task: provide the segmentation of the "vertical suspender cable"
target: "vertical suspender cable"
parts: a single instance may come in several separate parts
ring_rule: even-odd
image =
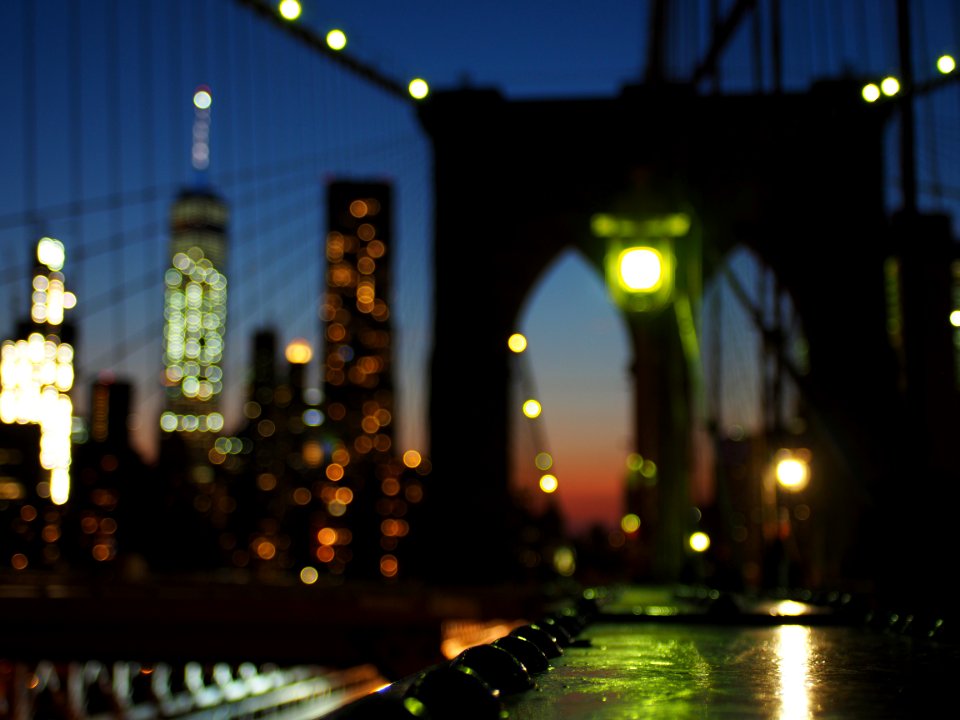
[[[250,151],[253,168],[258,168],[258,152],[259,146],[257,130],[258,105],[257,96],[260,85],[252,63],[251,57],[265,57],[264,48],[256,48],[256,43],[263,37],[259,34],[255,35],[254,25],[255,19],[251,14],[247,19],[247,39],[250,50],[246,55],[245,71],[249,81],[249,141],[247,145]],[[251,295],[254,299],[256,325],[262,325],[264,321],[263,309],[264,301],[263,274],[261,270],[263,263],[263,244],[260,237],[255,237],[253,241],[256,260],[254,274],[254,287]],[[251,211],[251,226],[260,229],[260,180],[254,179],[253,200]]]
[[[923,132],[926,148],[926,154],[929,158],[930,192],[938,204],[943,201],[943,189],[941,181],[937,151],[937,124],[934,109],[936,97],[928,95],[919,99],[923,116]],[[918,23],[918,41],[921,58],[932,58],[928,42],[924,13],[920,12],[917,17]]]
[[[22,34],[23,50],[23,91],[24,95],[23,112],[23,152],[25,204],[27,209],[28,225],[34,236],[25,243],[28,253],[32,253],[32,245],[40,237],[41,231],[38,210],[38,161],[36,95],[37,73],[35,48],[39,45],[35,41],[36,19],[36,10],[35,3],[26,3],[23,18],[24,30]],[[19,287],[14,285],[13,290],[17,308],[21,306]],[[30,271],[32,254],[27,254],[26,272]],[[17,273],[22,277],[27,273]]]
[[[916,211],[915,127],[913,100],[913,67],[911,38],[910,5],[908,0],[897,0],[897,23],[902,92],[900,96],[901,142],[900,148],[902,191],[902,207],[905,212],[912,213]]]
[[[120,25],[118,17],[120,11],[119,0],[112,0],[105,11],[105,26],[104,31],[107,86],[106,93],[106,122],[109,171],[109,180],[112,195],[120,197],[122,186],[122,164],[123,142],[119,119],[119,91],[122,81],[121,65],[119,61],[119,45],[121,41]],[[111,302],[114,316],[113,326],[120,335],[112,357],[114,364],[121,363],[126,367],[128,350],[127,346],[126,299],[127,281],[124,271],[123,212],[121,203],[116,203],[111,210],[113,233],[110,252],[113,263],[112,277],[115,284],[113,297]]]
[[[83,17],[78,3],[70,3],[69,7],[68,28],[70,67],[68,71],[68,105],[70,114],[73,120],[69,145],[70,155],[70,177],[71,194],[76,206],[70,222],[70,247],[77,250],[71,253],[80,262],[76,265],[82,270],[78,273],[72,271],[70,281],[74,291],[82,302],[86,271],[90,268],[89,264],[82,262],[84,240],[85,214],[83,198],[83,114],[82,99],[83,80],[82,27]],[[75,357],[75,373],[78,378],[83,377],[79,358]]]
[[[709,0],[710,22],[710,35],[708,45],[712,43],[712,39],[718,35],[718,31],[720,20],[720,0]],[[711,75],[712,90],[714,94],[720,94],[721,76],[720,70],[721,64],[718,62],[713,64]]]
[[[751,32],[752,46],[752,57],[754,92],[759,94],[763,93],[764,87],[763,56],[762,19],[760,11],[760,3],[754,3],[752,11]]]
[[[834,40],[828,10],[827,8],[821,6],[815,10],[816,17],[819,19],[820,25],[819,32],[823,37],[823,48],[822,55],[824,60],[825,66],[822,70],[824,74],[828,75],[833,74],[836,63]],[[835,6],[839,4],[834,0],[826,0],[829,5]]]
[[[772,72],[772,85],[774,94],[781,94],[783,86],[783,60],[782,37],[781,0],[770,0],[770,25]]]
[[[855,54],[866,61],[866,65],[868,69],[872,67],[873,61],[871,53],[874,44],[869,42],[869,34],[867,24],[867,20],[868,14],[863,4],[868,0],[858,0],[854,7],[854,14],[853,25],[856,29],[856,39]]]
[[[832,11],[828,20],[830,27],[834,28],[833,36],[836,40],[837,45],[835,59],[838,63],[840,71],[844,70],[848,63],[846,40],[845,23],[844,12],[845,4],[838,2],[830,2],[827,7]]]

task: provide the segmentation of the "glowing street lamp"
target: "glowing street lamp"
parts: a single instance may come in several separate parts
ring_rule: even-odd
[[[701,531],[697,531],[690,535],[688,543],[690,548],[695,552],[702,553],[709,549],[711,542],[709,535]]]
[[[778,484],[784,489],[791,492],[798,492],[807,487],[810,478],[809,461],[809,452],[805,450],[780,450],[775,457],[774,473]]]
[[[618,278],[621,284],[630,291],[639,292],[653,292],[660,286],[663,280],[663,260],[661,254],[653,247],[631,247],[621,252],[618,258]]]
[[[774,454],[761,479],[762,504],[761,508],[763,547],[765,552],[769,552],[777,559],[776,582],[785,583],[791,561],[784,552],[784,540],[793,533],[789,506],[781,506],[781,492],[792,494],[803,490],[809,485],[811,454],[806,448],[781,448]]]
[[[673,294],[675,269],[674,241],[689,234],[691,223],[689,216],[682,212],[641,218],[599,213],[591,218],[591,229],[594,236],[606,240],[605,274],[608,289],[614,302],[629,311],[648,311],[660,309],[670,302]]]

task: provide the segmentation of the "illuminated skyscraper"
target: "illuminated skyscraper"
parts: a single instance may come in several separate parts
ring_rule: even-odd
[[[67,502],[70,488],[71,437],[73,407],[69,394],[74,382],[74,350],[69,341],[69,326],[65,326],[65,312],[76,305],[76,297],[66,289],[64,276],[65,252],[63,242],[45,236],[38,242],[35,268],[31,281],[31,303],[30,320],[22,326],[20,339],[4,341],[0,355],[0,421],[7,424],[36,423],[40,428],[39,457],[41,467],[50,474],[41,480],[36,489],[37,494],[59,505]]]
[[[208,190],[189,190],[181,193],[174,204],[171,215],[171,265],[165,273],[164,381],[166,386],[166,409],[160,417],[163,431],[183,433],[188,445],[207,448],[213,443],[210,434],[223,430],[223,417],[219,410],[219,400],[223,387],[222,367],[227,304],[227,281],[225,273],[227,206],[217,195]]]
[[[326,470],[327,487],[321,492],[326,501],[328,527],[319,529],[316,556],[331,572],[343,572],[348,562],[352,574],[394,576],[400,571],[395,551],[400,538],[408,533],[406,502],[401,491],[400,474],[402,468],[393,451],[394,390],[392,376],[392,325],[390,315],[391,187],[384,182],[332,182],[327,189],[328,232],[326,242],[326,289],[321,315],[325,345],[321,363],[327,433],[335,440]]]
[[[227,205],[217,194],[204,186],[201,180],[197,187],[181,192],[172,207],[171,218],[170,266],[164,274],[165,289],[163,355],[166,405],[159,421],[163,432],[180,434],[192,453],[198,467],[205,465],[205,455],[213,444],[213,435],[223,430],[224,420],[218,406],[223,387],[223,356],[227,306],[226,251]],[[192,155],[194,168],[201,178],[209,163],[209,116],[211,100],[208,88],[201,86],[194,96],[196,114]]]
[[[5,340],[0,349],[0,536],[0,561],[18,571],[38,567],[54,568],[61,563],[62,512],[59,507],[69,500],[71,487],[73,405],[69,394],[74,382],[72,328],[65,315],[76,303],[76,297],[67,289],[63,269],[66,260],[64,244],[46,236],[37,243],[35,268],[30,278],[30,317],[18,325],[17,339]]]

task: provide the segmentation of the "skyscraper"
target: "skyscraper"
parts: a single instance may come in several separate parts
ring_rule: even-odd
[[[67,290],[62,272],[65,262],[64,243],[45,236],[37,243],[35,268],[31,278],[31,302],[30,319],[20,324],[20,339],[4,341],[0,363],[0,423],[37,423],[40,427],[40,465],[50,473],[37,489],[39,496],[48,498],[55,504],[64,504],[69,496],[70,482],[72,403],[69,394],[74,382],[72,327],[65,320],[65,312],[76,305],[76,297]]]
[[[192,163],[197,179],[195,186],[180,193],[171,209],[170,266],[164,274],[165,287],[163,357],[164,366],[163,379],[166,389],[165,409],[160,418],[161,429],[167,433],[178,433],[190,453],[193,481],[209,481],[213,477],[205,457],[213,444],[213,435],[223,430],[224,420],[218,406],[223,387],[223,356],[227,306],[226,251],[227,206],[223,199],[205,185],[205,172],[209,164],[209,134],[211,97],[209,88],[200,85],[193,96],[195,112],[192,153]]]
[[[343,572],[349,562],[351,574],[394,577],[400,572],[396,551],[399,540],[408,533],[407,506],[401,492],[400,475],[402,466],[393,453],[394,389],[392,375],[392,326],[390,314],[391,188],[388,183],[335,181],[327,187],[326,290],[321,310],[324,350],[320,360],[327,433],[335,439],[326,469],[328,526],[319,530],[316,557],[333,572]],[[344,537],[352,538],[349,544],[337,542]]]
[[[166,408],[160,419],[162,431],[180,433],[199,461],[213,444],[213,434],[223,430],[224,421],[219,409],[219,401],[223,387],[223,355],[227,305],[227,280],[225,275],[227,207],[223,200],[207,188],[182,191],[173,205],[171,216],[171,265],[164,274],[165,288],[163,353]]]
[[[74,384],[74,353],[72,328],[65,313],[76,305],[76,297],[67,288],[63,272],[66,256],[63,242],[44,236],[37,244],[34,270],[30,278],[30,316],[19,324],[16,339],[5,340],[0,349],[0,527],[5,535],[0,541],[0,557],[16,570],[42,566],[55,567],[61,560],[62,513],[59,507],[69,500],[71,482],[73,405],[69,394]]]

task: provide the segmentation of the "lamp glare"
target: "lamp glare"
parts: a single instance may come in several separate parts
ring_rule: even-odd
[[[411,80],[408,86],[409,95],[415,99],[420,100],[425,98],[429,93],[429,87],[426,81],[420,78],[416,78]]]
[[[331,29],[326,36],[327,46],[334,50],[339,51],[344,49],[347,43],[347,38],[344,32],[339,29]]]
[[[634,292],[647,292],[655,290],[660,284],[662,276],[662,260],[660,255],[654,248],[642,247],[625,250],[620,256],[618,265],[620,279],[625,288]]]
[[[862,88],[862,96],[865,101],[869,103],[875,102],[880,98],[881,94],[880,88],[874,83],[869,83]]]
[[[285,20],[292,21],[298,19],[302,11],[301,3],[297,0],[282,0],[277,7],[280,14]]]

